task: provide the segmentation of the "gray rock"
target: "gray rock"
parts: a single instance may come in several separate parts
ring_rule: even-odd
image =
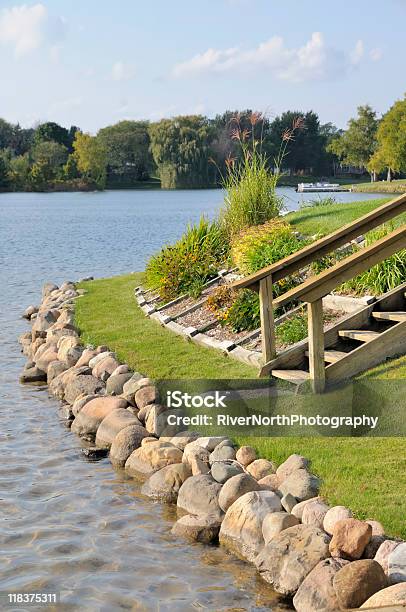
[[[294,472],[300,469],[305,469],[306,471],[309,466],[309,459],[297,454],[293,454],[288,457],[286,461],[284,462],[277,468],[276,473],[281,483],[289,476]]]
[[[222,485],[217,482],[208,474],[189,477],[184,483],[179,490],[177,502],[178,508],[192,515],[209,515],[216,516],[217,518],[221,517],[222,512],[218,502],[218,498]]]
[[[404,607],[406,604],[406,581],[381,590],[376,593],[361,605],[361,609],[365,608],[369,610],[377,608],[382,609],[382,612],[387,609],[387,612],[400,612],[400,606]]]
[[[32,305],[31,305],[27,307],[22,316],[26,319],[29,320],[31,319],[32,315],[38,312],[38,308],[36,306]]]
[[[124,408],[120,408],[115,410],[114,410],[103,419],[98,428],[96,434],[96,446],[103,448],[110,448],[117,434],[123,429],[131,425],[141,426],[140,420],[130,412]]]
[[[279,489],[284,497],[289,493],[301,501],[303,501],[317,496],[320,488],[321,482],[319,478],[303,469],[299,469],[292,472],[282,483],[279,487]]]
[[[380,546],[375,555],[375,560],[380,563],[386,574],[388,573],[388,561],[389,555],[393,552],[400,542],[386,539]]]
[[[388,575],[390,583],[393,584],[402,582],[406,582],[406,542],[402,542],[389,554],[388,559]]]
[[[262,490],[257,481],[251,476],[245,473],[240,474],[232,477],[224,484],[220,492],[219,499],[219,506],[225,513],[231,505],[240,497],[249,492]]]
[[[174,525],[171,531],[172,534],[194,541],[206,544],[210,543],[217,539],[221,523],[221,522],[217,516],[212,517],[208,515],[198,516],[194,516],[187,514],[180,518]]]
[[[255,560],[255,564],[261,575],[277,592],[287,596],[293,596],[297,591],[306,577],[316,566],[321,561],[329,557],[329,536],[323,531],[315,527],[302,525],[297,525],[283,531],[269,542],[259,554]]]
[[[350,562],[340,559],[335,559],[329,558],[318,563],[314,569],[309,573],[300,586],[293,600],[294,609],[298,612],[314,612],[318,611],[329,612],[337,612],[341,609],[336,594],[333,584],[333,579],[337,572]]]
[[[265,516],[262,526],[262,532],[265,544],[266,545],[275,537],[281,532],[286,529],[293,526],[299,524],[299,520],[295,516],[285,512],[275,512],[269,514]]]
[[[143,485],[141,490],[142,494],[166,503],[176,503],[179,491],[184,482],[192,475],[189,466],[183,463],[178,463],[166,466],[152,474],[149,478]]]
[[[119,374],[114,375],[114,374],[109,377],[106,383],[106,390],[107,394],[112,395],[120,395],[123,390],[123,385],[132,377],[132,373],[125,373]]]
[[[50,293],[56,290],[58,290],[58,286],[53,283],[49,282],[48,282],[44,284],[42,290],[42,297],[43,301],[48,295],[49,297]]]
[[[293,508],[297,505],[297,499],[290,494],[289,493],[285,495],[284,495],[281,500],[281,504],[285,511],[291,513]]]
[[[321,500],[312,501],[305,505],[302,515],[302,523],[308,525],[313,525],[319,527],[321,530],[323,527],[323,521],[326,514],[329,509],[329,506]]]
[[[221,442],[211,453],[209,459],[210,464],[221,461],[234,460],[236,456],[236,453],[234,448],[230,446],[226,445],[221,446]]]
[[[104,392],[105,386],[103,382],[91,375],[79,375],[67,384],[65,388],[64,397],[69,404],[73,404],[78,396],[82,394],[84,395],[97,394]]]
[[[124,467],[125,463],[132,453],[134,451],[140,447],[143,439],[150,436],[144,427],[136,425],[129,425],[123,429],[115,436],[110,449],[110,459],[113,465],[119,467]]]
[[[211,474],[214,479],[215,480],[220,483],[223,484],[232,477],[237,475],[243,472],[243,468],[236,462],[217,461],[211,465]]]
[[[47,373],[40,369],[35,366],[31,368],[23,371],[23,372],[20,376],[20,383],[25,383],[46,382],[47,378]]]

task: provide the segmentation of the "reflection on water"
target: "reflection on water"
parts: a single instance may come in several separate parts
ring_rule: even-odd
[[[188,220],[197,218],[202,211],[213,213],[218,205],[218,192],[150,192],[121,192],[110,194],[0,194],[0,436],[2,455],[0,466],[0,591],[38,591],[61,592],[63,604],[55,606],[59,610],[158,610],[162,611],[291,609],[286,605],[276,602],[276,596],[251,565],[239,561],[220,548],[186,543],[170,535],[175,509],[142,498],[136,482],[113,470],[108,460],[90,464],[80,453],[79,441],[64,425],[58,414],[57,403],[43,388],[18,385],[18,376],[24,364],[16,337],[28,328],[19,315],[30,302],[39,303],[39,289],[45,280],[59,282],[87,275],[105,276],[142,268],[146,257],[160,246],[163,239],[172,240],[180,234]]]

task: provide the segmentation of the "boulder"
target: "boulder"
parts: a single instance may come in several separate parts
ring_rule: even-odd
[[[98,351],[96,348],[96,352],[95,356],[90,359],[88,364],[91,369],[93,369],[97,364],[105,359],[105,358],[110,357],[115,357],[115,353],[107,349],[102,351]]]
[[[317,564],[313,570],[309,573],[300,586],[293,599],[293,603],[294,607],[297,612],[315,612],[319,611],[326,612],[337,612],[341,609],[333,586],[333,579],[337,572],[349,562],[341,559],[336,559],[328,558]]]
[[[149,412],[145,422],[145,427],[152,435],[161,436],[173,437],[181,427],[175,423],[171,425],[167,422],[170,417],[180,417],[185,415],[182,409],[161,410],[165,407],[154,404]],[[143,389],[139,392],[149,388],[147,387]]]
[[[192,457],[191,461],[185,465],[190,465],[191,470],[193,476],[204,474],[206,474],[210,472],[210,468],[209,463],[204,461],[197,456],[193,457]]]
[[[119,395],[122,393],[124,384],[131,378],[132,374],[128,372],[126,373],[112,374],[108,379],[106,383],[106,390],[107,394],[112,395]]]
[[[257,459],[250,463],[246,468],[246,472],[256,479],[258,481],[266,476],[270,475],[275,473],[276,467],[272,462],[265,459]]]
[[[101,448],[110,448],[115,437],[121,430],[131,425],[141,426],[140,420],[129,411],[124,408],[120,408],[114,410],[107,415],[100,424],[97,430],[95,444]]]
[[[198,438],[200,434],[197,432],[181,431],[174,436],[169,440],[172,444],[176,446],[182,450],[186,447],[186,445]]]
[[[268,474],[268,475],[258,480],[258,484],[260,485],[262,489],[265,489],[270,490],[276,492],[278,491],[279,484],[277,475],[275,474]]]
[[[300,455],[296,454],[292,454],[277,468],[276,473],[281,483],[287,478],[294,472],[301,469],[307,470],[310,463],[308,459]]]
[[[203,515],[196,516],[187,514],[178,519],[171,531],[172,534],[185,538],[189,540],[196,541],[204,544],[208,544],[217,539],[220,528],[221,522],[217,516]]]
[[[361,608],[371,609],[378,608],[385,606],[406,606],[406,582],[401,582],[403,583],[396,584],[383,589],[374,594],[361,605]],[[392,612],[396,612],[397,608]]]
[[[48,364],[47,375],[47,381],[48,385],[60,374],[64,372],[68,369],[68,365],[65,363],[58,360],[54,360]]]
[[[29,320],[31,319],[32,315],[38,312],[38,308],[36,306],[32,305],[29,305],[25,310],[22,316],[26,319]]]
[[[221,443],[227,441],[228,445],[233,446],[232,441],[228,438],[224,436],[201,436],[194,441],[190,443],[200,447],[204,448],[210,452],[211,452]]]
[[[36,361],[36,366],[45,372],[47,372],[49,367],[50,363],[58,360],[58,354],[55,349],[55,346],[51,346],[46,349]]]
[[[129,380],[125,384],[123,387],[123,392],[126,394],[133,395],[143,386],[152,385],[152,381],[150,379],[143,377],[143,375],[137,372],[134,372]]]
[[[171,444],[158,441],[154,441],[144,445],[132,452],[125,464],[126,471],[133,475],[149,475],[170,464],[179,463],[182,461],[182,451]]]
[[[262,490],[259,484],[253,477],[246,473],[241,473],[229,479],[223,486],[219,495],[219,506],[225,513],[231,505],[239,498],[249,492]]]
[[[333,586],[340,606],[345,609],[350,608],[359,608],[368,599],[378,591],[388,586],[387,578],[380,564],[373,560],[366,559],[355,561],[346,565],[336,573],[333,579]]]
[[[262,533],[262,525],[263,521],[268,514],[274,512],[279,512],[281,509],[280,499],[274,492],[261,490],[248,492],[237,499],[228,509],[224,518],[220,531],[220,542],[242,559],[246,559],[252,562],[264,545],[264,541]]]
[[[83,351],[83,346],[78,345],[74,347],[73,347],[68,350],[66,354],[65,361],[69,367],[71,367],[75,365],[78,361]]]
[[[48,310],[42,312],[38,314],[34,322],[31,330],[32,336],[32,340],[34,340],[38,337],[45,337],[47,331],[49,327],[55,323],[57,319],[54,312],[52,310]]]
[[[104,377],[106,380],[116,368],[120,365],[118,361],[112,356],[108,356],[101,360],[93,367],[92,374],[97,377],[102,379],[105,372],[109,375]]]
[[[324,518],[323,523],[323,527],[326,532],[330,535],[332,535],[334,526],[338,521],[353,518],[353,515],[350,509],[343,506],[334,506],[328,510]]]
[[[279,489],[283,496],[289,493],[301,501],[303,501],[317,496],[321,483],[320,479],[314,475],[309,473],[306,469],[299,469],[294,471],[287,476],[279,487]]]
[[[406,542],[402,542],[389,554],[388,559],[388,574],[389,580],[391,584],[402,582],[406,582]]]
[[[81,343],[80,339],[76,336],[62,336],[58,341],[57,345],[58,351],[57,358],[61,361],[67,361],[67,357],[69,350],[75,347],[80,345]]]
[[[376,536],[372,535],[370,540],[365,549],[363,553],[362,558],[369,559],[374,559],[377,552],[382,543],[386,540],[385,536]]]
[[[97,394],[90,394],[86,395],[80,395],[75,401],[72,406],[72,414],[76,417],[85,405],[90,401],[94,399],[96,399],[100,396]]]
[[[301,521],[304,509],[307,504],[314,501],[322,501],[322,497],[315,497],[298,503],[292,508],[291,513],[295,515]]]
[[[76,365],[79,367],[86,365],[87,367],[89,364],[90,360],[98,354],[96,349],[85,348],[81,356]]]
[[[121,364],[112,372],[111,376],[114,376],[124,374],[131,374],[131,375],[128,379],[128,380],[132,377],[133,373],[132,371],[131,373],[129,366],[126,364]]]
[[[82,437],[88,439],[93,439],[101,423],[112,411],[125,408],[127,404],[124,400],[110,396],[101,396],[92,400],[91,400],[83,406],[72,424],[72,431]]]
[[[35,366],[34,367],[24,370],[19,379],[21,383],[29,383],[42,382],[46,382],[47,378],[46,372],[42,370]]]
[[[385,540],[378,549],[374,558],[381,565],[387,575],[388,572],[388,562],[389,556],[395,549],[399,545],[399,541],[389,540]]]
[[[384,536],[385,534],[385,530],[383,526],[380,522],[375,520],[367,519],[365,522],[371,525],[372,529],[372,536]]]
[[[197,445],[193,442],[188,444],[184,448],[183,457],[182,461],[189,464],[192,468],[192,464],[197,458],[201,462],[206,463],[208,472],[210,468],[209,465],[209,460],[210,454],[207,449]]]
[[[234,448],[230,446],[226,445],[223,446],[219,445],[210,453],[209,461],[211,465],[216,462],[220,462],[224,461],[233,460],[236,458],[236,452]]]
[[[218,502],[218,498],[222,485],[218,483],[208,474],[203,474],[190,477],[184,483],[179,490],[177,502],[177,507],[189,514],[196,515],[211,515],[221,519],[222,513]]]
[[[318,527],[321,529],[323,528],[323,524],[324,518],[326,514],[329,509],[329,506],[321,500],[317,500],[306,504],[303,510],[302,517],[302,523],[308,525],[313,525]]]
[[[220,483],[223,484],[228,480],[236,475],[243,472],[243,468],[239,463],[231,461],[217,461],[211,465],[211,474],[214,479],[215,480]]]
[[[49,282],[48,282],[44,284],[42,290],[42,296],[43,300],[54,291],[58,290],[58,286],[53,283]]]
[[[262,528],[262,532],[265,544],[266,545],[277,535],[284,530],[295,525],[299,524],[299,520],[294,516],[285,512],[274,512],[266,515],[263,521]]]
[[[155,437],[149,436],[149,433],[148,436],[142,439],[141,446],[143,446],[152,442],[158,442],[157,438]],[[164,442],[161,440],[158,441],[162,444],[161,445],[161,446],[164,445]],[[165,443],[166,444],[166,441]]]
[[[281,504],[285,511],[291,513],[293,509],[297,504],[297,499],[290,494],[286,494],[288,495],[283,496],[281,500]]]
[[[259,554],[255,560],[255,564],[261,575],[277,592],[287,596],[293,596],[297,591],[308,574],[323,560],[329,557],[329,536],[317,527],[304,525],[296,525],[285,530],[271,540]]]
[[[236,454],[236,458],[239,463],[245,467],[251,463],[256,460],[257,456],[255,449],[249,446],[243,446],[239,448]]]
[[[148,433],[143,426],[136,425],[129,425],[123,429],[121,429],[112,442],[110,450],[110,459],[113,465],[119,467],[123,467],[132,452],[141,446],[141,443],[144,438],[148,437]]]
[[[330,550],[331,556],[343,558],[352,561],[360,559],[364,551],[372,536],[372,527],[363,521],[352,518],[337,521],[333,527],[332,536],[333,536],[330,545]]]
[[[147,420],[151,409],[156,417],[161,413],[165,412],[168,408],[166,406],[159,404],[150,404],[145,406],[140,410],[134,406],[134,409],[138,411],[137,415],[140,420],[145,423]],[[120,395],[126,398],[130,397],[124,393]],[[163,440],[164,441],[170,441],[170,438]],[[127,401],[131,403],[130,400]],[[135,404],[135,402],[132,403]]]
[[[154,385],[150,385],[139,388],[135,393],[134,398],[136,406],[140,409],[150,404],[157,404],[159,401],[159,395],[157,387]]]
[[[73,377],[73,379],[67,382],[64,392],[64,398],[69,404],[73,404],[78,396],[82,394],[86,395],[104,393],[105,389],[104,383],[100,380],[89,374],[90,375],[80,375]]]
[[[191,471],[189,466],[183,463],[177,463],[168,465],[152,474],[149,478],[143,485],[141,490],[142,494],[157,500],[167,503],[176,503],[179,491],[186,479],[192,476]]]

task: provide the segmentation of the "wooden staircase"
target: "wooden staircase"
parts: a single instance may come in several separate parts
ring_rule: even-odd
[[[325,332],[323,326],[323,298],[340,285],[394,254],[406,248],[406,225],[402,225],[373,244],[354,253],[316,276],[312,277],[274,300],[272,293],[273,284],[299,270],[359,236],[406,212],[406,193],[351,223],[280,261],[232,284],[236,288],[249,288],[258,291],[260,300],[262,355],[261,376],[271,375],[298,385],[311,381],[314,392],[323,392],[327,384],[336,384],[397,355],[406,354],[406,283],[381,297],[373,303],[350,315]],[[300,302],[307,303],[309,338],[295,345],[279,355],[276,354],[274,308]]]
[[[354,314],[350,315],[324,333],[324,347],[325,379],[327,383],[336,383],[349,378],[384,361],[388,358],[406,353],[406,283]],[[309,381],[310,377],[308,339],[292,347],[276,358],[269,366],[273,377],[284,380],[299,386]]]

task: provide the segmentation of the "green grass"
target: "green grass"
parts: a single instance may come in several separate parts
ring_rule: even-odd
[[[220,354],[215,351],[189,343],[162,327],[156,322],[146,318],[143,312],[138,306],[134,297],[134,288],[142,281],[142,274],[133,274],[83,283],[82,287],[88,292],[76,302],[76,320],[85,341],[96,345],[106,344],[117,353],[119,359],[129,364],[132,368],[153,378],[250,378],[256,376],[256,370]]]
[[[120,360],[155,379],[183,378],[252,378],[257,375],[255,370],[212,351],[190,344],[146,318],[136,304],[133,294],[134,287],[141,282],[141,273],[83,283],[87,293],[77,301],[76,318],[84,340],[96,344],[106,344],[117,353]],[[245,438],[236,436],[237,443],[253,445],[261,457],[267,457],[279,463],[293,453],[300,453],[312,460],[312,470],[323,479],[322,493],[330,504],[348,505],[359,518],[373,518],[381,521],[390,535],[406,537],[406,529],[402,504],[406,488],[406,463],[403,438],[349,438],[297,437]],[[303,210],[290,214],[287,218],[300,232],[310,235],[318,233],[326,234],[368,212],[388,199],[365,201]],[[360,376],[360,380],[394,380],[406,377],[406,356],[386,362]]]
[[[279,186],[291,186],[296,187],[300,183],[312,183],[319,182],[322,180],[320,176],[309,175],[303,176],[294,175],[290,176],[286,175],[282,175],[278,183]],[[336,183],[342,185],[351,185],[361,183],[365,180],[364,179],[344,178],[339,178],[332,176],[328,177],[323,177],[323,181],[331,183]]]
[[[357,192],[370,193],[382,193],[401,194],[406,192],[406,179],[400,179],[398,180],[394,180],[390,182],[384,181],[378,181],[374,183],[369,182],[363,183],[357,183],[353,185],[353,191]]]

